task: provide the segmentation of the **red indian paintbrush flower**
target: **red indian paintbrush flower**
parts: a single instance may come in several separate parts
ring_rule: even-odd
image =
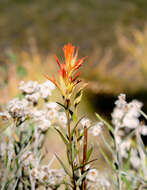
[[[59,57],[55,56],[56,61],[59,67],[58,73],[60,82],[58,83],[54,75],[53,76],[51,79],[48,75],[45,75],[47,79],[48,79],[56,85],[56,86],[61,92],[63,96],[70,96],[74,87],[81,81],[77,79],[80,75],[80,74],[79,70],[82,65],[85,58],[86,57],[80,58],[82,59],[77,59],[78,57],[78,47],[76,51],[74,46],[73,45],[69,43],[63,47],[63,49],[65,60],[61,63],[58,58]]]

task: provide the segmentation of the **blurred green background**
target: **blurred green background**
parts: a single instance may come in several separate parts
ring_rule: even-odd
[[[85,81],[89,81],[89,85],[84,97],[84,104],[93,112],[97,111],[103,114],[104,113],[110,117],[110,113],[114,106],[114,101],[119,93],[127,93],[128,99],[137,98],[144,102],[144,110],[147,110],[147,87],[146,83],[147,75],[147,30],[146,26],[147,14],[147,0],[0,0],[0,90],[0,104],[1,106],[17,94],[17,87],[20,80],[33,80],[44,81],[43,74],[56,72],[56,68],[53,56],[55,54],[62,55],[61,47],[68,42],[80,47],[79,56],[88,56],[88,57],[82,69],[82,76]]]

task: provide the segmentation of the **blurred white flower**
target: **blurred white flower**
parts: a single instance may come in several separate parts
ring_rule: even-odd
[[[91,124],[91,120],[87,118],[83,118],[80,122],[82,124],[83,128],[84,126],[89,127]]]
[[[9,102],[7,107],[8,111],[11,116],[11,117],[16,118],[26,118],[24,117],[28,114],[27,109],[27,105],[28,105],[26,101],[25,100],[21,100],[21,101],[18,99],[17,98],[13,99],[13,100]]]
[[[139,101],[138,100],[134,100],[128,103],[127,103],[125,99],[125,95],[121,94],[122,95],[118,96],[118,100],[115,102],[116,106],[113,111],[112,116],[112,122],[117,128],[124,127],[130,128],[130,129],[138,127],[139,123],[139,121],[138,117],[140,116],[140,112],[139,111],[142,107],[143,104]]]
[[[58,111],[59,109],[59,105],[55,102],[50,102],[46,104],[47,109],[52,110]]]
[[[126,104],[127,104],[126,99],[126,95],[125,94],[121,94],[118,96],[118,100],[116,102],[115,100],[115,105],[119,108],[121,108],[119,109],[125,108]]]
[[[90,169],[87,174],[86,179],[87,177],[87,180],[94,182],[96,182],[97,179],[99,174],[98,170],[94,169]]]
[[[67,118],[65,112],[59,112],[58,114],[58,118],[57,116],[59,124],[61,124],[62,127],[66,127],[67,123]]]
[[[23,93],[28,94],[32,94],[38,91],[39,89],[39,85],[37,81],[30,81],[26,83],[23,81],[21,81],[19,85],[19,90]]]
[[[90,132],[94,135],[92,136],[97,136],[101,134],[103,126],[104,126],[104,123],[103,122],[99,122],[97,123],[92,127]]]
[[[147,125],[143,125],[139,126],[139,132],[142,134],[140,135],[146,136],[147,134]]]
[[[55,88],[55,86],[51,81],[47,80],[47,81],[41,84],[40,85],[40,91],[42,98],[47,99],[51,96],[52,92]]]
[[[33,103],[37,103],[40,97],[40,93],[38,92],[36,92],[32,94],[27,94],[25,97],[27,100]]]
[[[38,163],[37,159],[36,159],[34,154],[30,151],[26,151],[28,152],[23,153],[20,159],[20,160],[25,167],[26,165],[26,167],[31,165],[35,167],[35,166],[39,164]]]
[[[39,129],[43,132],[47,131],[48,129],[51,125],[51,124],[50,120],[48,120],[44,118],[40,118],[40,121],[38,125],[37,124],[38,129]]]
[[[31,174],[33,177],[34,178],[41,182],[42,183],[46,182],[44,183],[47,184],[49,187],[54,188],[58,186],[62,181],[65,176],[65,173],[63,169],[49,169],[48,166],[39,166],[41,167],[37,167],[33,169],[32,168]]]
[[[55,169],[50,169],[48,172],[48,180],[49,184],[51,187],[58,186],[63,180],[66,175],[63,169],[57,169],[59,170]]]
[[[139,157],[138,158],[138,153],[136,149],[132,148],[131,151],[130,161],[133,167],[137,169],[139,169],[141,163]]]
[[[131,146],[131,141],[130,140],[126,140],[122,142],[119,147],[120,153],[123,158],[127,158],[128,156],[128,152]]]
[[[47,119],[51,120],[51,121],[55,119],[57,119],[58,115],[58,111],[57,111],[54,109],[47,111]]]
[[[131,129],[135,128],[139,125],[139,121],[138,118],[132,117],[130,117],[126,116],[125,118],[124,116],[123,122],[123,126],[126,127],[130,128]]]

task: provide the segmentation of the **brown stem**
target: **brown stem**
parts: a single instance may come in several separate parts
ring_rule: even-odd
[[[78,128],[76,128],[75,133],[76,137],[76,141],[78,149],[78,154],[79,166],[81,164],[81,160],[80,151],[80,141],[78,141],[79,136],[79,132]],[[77,106],[75,109],[75,114],[77,117]]]

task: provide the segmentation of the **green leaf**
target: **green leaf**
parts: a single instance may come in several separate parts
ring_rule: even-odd
[[[72,116],[73,121],[76,122],[77,122],[78,119],[76,115],[73,113]]]
[[[72,177],[72,175],[69,170],[58,156],[55,154],[56,157],[59,162],[68,176]]]
[[[74,101],[74,106],[77,107],[77,106],[81,101],[83,93],[83,89],[87,86],[87,83],[84,83],[83,85],[78,91],[75,96]]]
[[[6,152],[4,158],[4,163],[5,167],[7,167],[8,159],[8,152]]]
[[[116,153],[114,152],[110,145],[110,141],[109,144],[103,134],[102,132],[101,135],[101,136],[106,146],[113,156],[115,156]]]
[[[77,106],[81,101],[83,93],[83,90],[79,90],[81,91],[78,91],[75,97],[74,104],[75,107],[77,107]]]
[[[123,169],[124,167],[124,170],[128,171],[130,169],[130,165],[131,151],[131,147],[128,153],[128,157],[125,163]]]
[[[141,109],[140,112],[144,117],[146,120],[147,118],[147,116]]]
[[[97,118],[105,124],[112,133],[113,134],[114,134],[114,130],[112,126],[106,121],[97,113],[96,114]]]
[[[85,116],[84,116],[80,118],[73,128],[71,132],[71,136],[73,136],[73,134],[74,134],[77,127],[80,122]]]
[[[99,149],[105,160],[111,168],[115,171],[116,170],[114,165],[113,165],[112,161],[110,161],[108,157],[104,151],[103,151],[99,145],[98,144]]]
[[[126,184],[127,190],[132,190],[132,183],[127,180],[126,176],[122,176],[122,179],[125,184]]]
[[[72,144],[72,161],[74,161],[76,156],[77,156],[78,152],[77,148],[76,147],[74,141]]]
[[[55,129],[58,133],[65,144],[67,146],[69,146],[69,142],[67,138],[65,136],[59,129],[55,128]]]
[[[91,147],[87,152],[86,159],[86,161],[87,163],[93,151],[93,147]]]
[[[17,72],[20,77],[23,77],[27,75],[27,71],[26,68],[21,65],[18,65],[17,68]]]
[[[97,160],[98,159],[94,159],[90,161],[85,163],[86,164],[82,164],[79,166],[74,168],[74,172],[75,171],[82,168],[87,165]]]

